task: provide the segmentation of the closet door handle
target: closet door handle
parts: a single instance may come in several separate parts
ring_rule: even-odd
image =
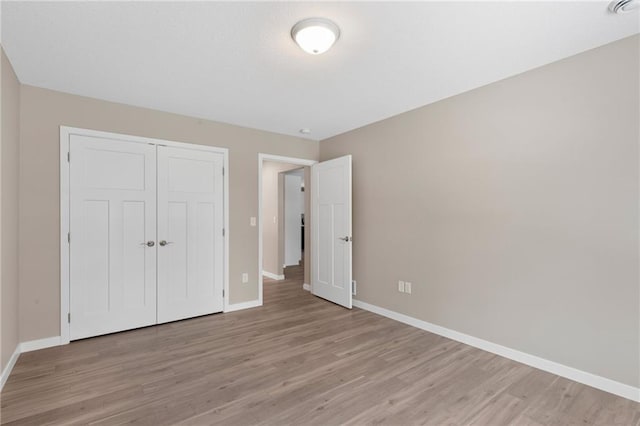
[[[169,242],[164,240],[161,240],[159,243],[159,245],[164,247],[165,246],[171,244],[173,244],[173,242]]]
[[[145,243],[140,243],[140,245],[145,245],[149,247],[153,247],[155,244],[155,242],[153,241],[149,241]]]

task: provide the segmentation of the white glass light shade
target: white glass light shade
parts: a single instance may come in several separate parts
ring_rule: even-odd
[[[321,54],[329,50],[339,37],[340,33],[339,29],[335,23],[323,18],[310,18],[299,22],[292,28],[291,35],[294,41],[306,52],[315,55]]]

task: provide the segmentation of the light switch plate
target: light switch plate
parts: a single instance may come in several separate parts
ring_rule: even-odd
[[[250,226],[255,227],[256,225],[256,217],[250,217]]]
[[[248,273],[243,273],[242,276],[242,283],[248,283]]]

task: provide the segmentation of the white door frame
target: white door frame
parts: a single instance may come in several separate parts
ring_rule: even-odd
[[[263,305],[263,211],[262,207],[263,203],[262,188],[262,175],[263,163],[264,161],[284,163],[302,166],[311,166],[319,162],[318,161],[306,159],[259,153],[258,156],[258,243],[259,247],[258,254],[258,274],[259,296],[259,306]],[[310,246],[309,242],[305,242],[305,247]],[[311,266],[309,265],[305,265],[305,269]],[[305,223],[309,219],[305,217]],[[310,188],[305,188],[306,192]]]
[[[166,146],[221,153],[224,159],[224,180],[223,184],[224,220],[225,237],[224,244],[224,259],[223,263],[224,271],[224,291],[223,304],[225,311],[229,303],[229,182],[228,149],[203,145],[187,143],[108,132],[64,126],[60,126],[60,344],[68,344],[70,340],[70,324],[68,320],[69,311],[70,281],[70,246],[68,238],[70,227],[70,180],[69,159],[70,139],[71,135],[79,135],[92,137],[113,139],[127,142]]]

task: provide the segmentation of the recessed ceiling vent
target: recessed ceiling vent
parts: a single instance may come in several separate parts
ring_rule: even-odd
[[[609,9],[612,13],[621,14],[630,12],[640,7],[640,0],[615,0],[609,4]]]

